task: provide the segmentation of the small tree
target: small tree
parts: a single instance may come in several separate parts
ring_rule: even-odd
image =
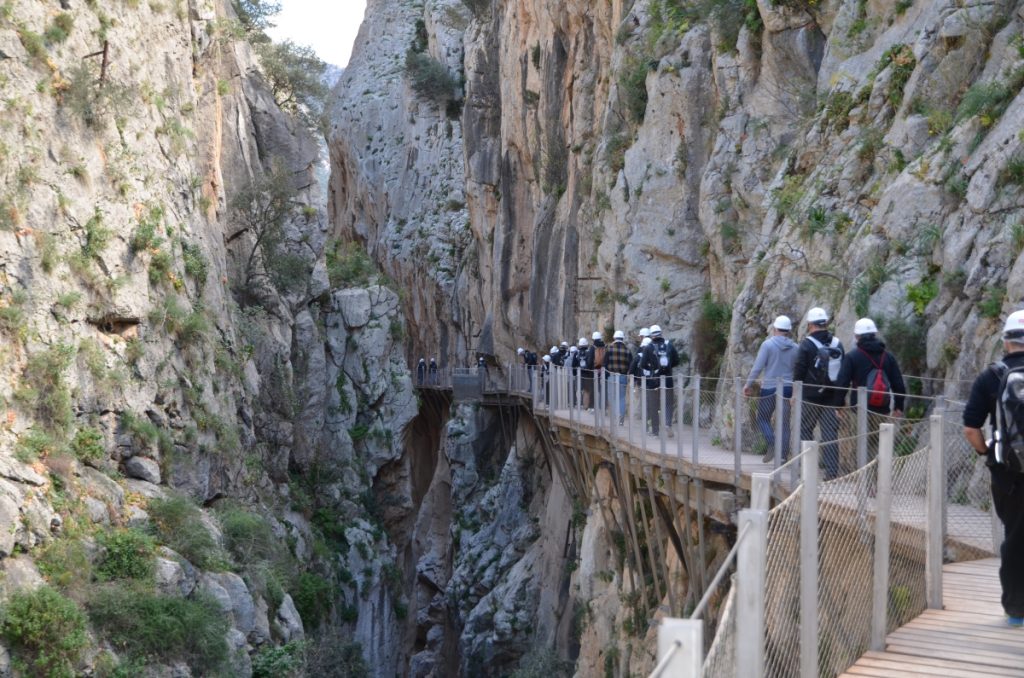
[[[328,88],[324,81],[327,66],[310,47],[301,46],[287,40],[280,43],[265,42],[257,45],[257,50],[276,102],[282,109],[297,115],[312,129],[320,129],[322,125]]]
[[[269,19],[281,11],[281,3],[270,0],[234,0],[233,4],[235,11],[244,30],[248,33],[262,32],[274,26]]]
[[[281,293],[293,289],[301,279],[306,267],[306,262],[301,256],[288,252],[285,247],[285,226],[297,210],[296,192],[292,185],[287,171],[278,166],[271,173],[256,180],[236,194],[231,202],[232,211],[241,229],[234,237],[248,231],[255,238],[245,262],[245,288],[249,287],[261,278],[267,278]]]

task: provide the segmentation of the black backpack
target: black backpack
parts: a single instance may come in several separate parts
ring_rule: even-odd
[[[840,369],[844,352],[841,342],[834,335],[828,345],[823,344],[812,336],[807,337],[815,348],[815,356],[808,368],[804,380],[805,386],[818,387],[811,389],[819,395],[824,395],[826,388],[834,385]]]
[[[538,361],[537,353],[527,351],[525,355],[525,361],[526,365],[532,366],[536,366]]]
[[[1000,378],[996,410],[995,458],[996,464],[1005,465],[1017,472],[1024,470],[1024,366],[1012,368],[1000,361],[993,365],[996,373]]]

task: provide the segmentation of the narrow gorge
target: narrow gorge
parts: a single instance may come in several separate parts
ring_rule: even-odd
[[[680,351],[684,370],[711,377],[745,375],[771,318],[824,305],[841,333],[868,314],[924,390],[970,378],[992,358],[1001,319],[1024,301],[1024,3],[1000,0],[369,0],[351,61],[327,93],[324,63],[265,34],[271,2],[216,0],[7,0],[0,5],[0,393],[5,412],[0,439],[0,676],[646,676],[654,664],[656,624],[676,602],[658,598],[655,574],[635,565],[626,524],[683,524],[657,550],[685,608],[695,605],[692,569],[716,571],[736,534],[726,516],[697,517],[635,495],[608,465],[572,470],[559,463],[550,431],[526,409],[456,401],[444,392],[416,388],[415,362],[434,357],[442,370],[487,362],[497,375],[522,346],[542,354],[560,341],[658,323]],[[707,562],[694,564],[683,545],[700,536]]]

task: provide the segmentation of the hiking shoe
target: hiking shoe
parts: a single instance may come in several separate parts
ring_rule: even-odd
[[[1008,626],[1017,628],[1024,627],[1024,617],[1008,616],[1006,622]]]

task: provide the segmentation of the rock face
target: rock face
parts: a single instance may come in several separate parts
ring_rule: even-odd
[[[70,525],[92,525],[102,536],[129,527],[148,531],[167,516],[159,508],[182,497],[203,508],[188,527],[209,533],[214,554],[162,547],[155,559],[154,595],[194,598],[205,591],[221,604],[230,628],[231,675],[250,675],[261,649],[307,638],[310,663],[327,647],[397,668],[402,563],[387,525],[410,520],[411,499],[400,494],[378,518],[375,492],[406,490],[405,431],[418,412],[404,355],[404,329],[397,286],[370,268],[355,281],[329,273],[327,253],[339,236],[328,222],[320,179],[322,148],[299,118],[282,109],[281,83],[268,74],[229,0],[105,3],[13,0],[0,13],[0,271],[1,395],[6,409],[0,433],[0,567],[8,573],[2,596],[43,582],[32,561],[51,545],[83,570],[70,579],[41,566],[46,581],[59,589],[79,584],[104,551]],[[238,530],[265,530],[277,540],[273,549],[237,543]],[[170,660],[153,675],[200,675],[203,669]],[[280,217],[266,215],[276,195],[282,196]],[[75,673],[104,672],[88,659]],[[255,522],[229,524],[232,510]],[[98,628],[89,637],[107,647]]]
[[[478,352],[509,360],[519,344],[538,349],[597,330],[661,324],[695,369],[709,376],[745,374],[773,316],[785,313],[798,322],[810,306],[825,306],[847,345],[855,318],[871,315],[907,373],[945,380],[949,396],[991,358],[1001,317],[1024,301],[1022,163],[1022,16],[1020,3],[717,3],[707,16],[673,0],[489,2],[371,0],[353,58],[335,93],[331,134],[330,214],[350,238],[356,240],[410,293],[401,303],[411,335],[406,357],[439,355],[441,364],[464,364]],[[515,542],[499,529],[507,515],[482,511],[481,543],[461,539],[450,559],[442,522],[428,513],[455,516],[487,503],[471,489],[481,475],[450,443],[434,477],[450,479],[450,493],[432,486],[417,511],[417,638],[411,671],[418,676],[449,670],[439,657],[458,655],[462,670],[514,655],[519,619],[496,600],[519,596],[540,617],[534,591],[516,586],[519,563],[529,563],[529,547],[508,568],[466,567],[466,557],[489,564],[494,556],[483,544]],[[600,670],[602,658],[593,648],[611,637],[606,629],[587,636],[581,655],[580,674]],[[596,590],[585,596],[615,617],[619,596]],[[444,620],[444,610],[458,609],[454,630]],[[482,599],[493,605],[490,615],[473,613]],[[458,416],[447,429],[449,442],[461,431]],[[457,603],[443,597],[474,589]],[[544,583],[540,593],[558,586],[557,577]],[[555,527],[540,522],[541,540]],[[430,79],[417,67],[433,63]]]

